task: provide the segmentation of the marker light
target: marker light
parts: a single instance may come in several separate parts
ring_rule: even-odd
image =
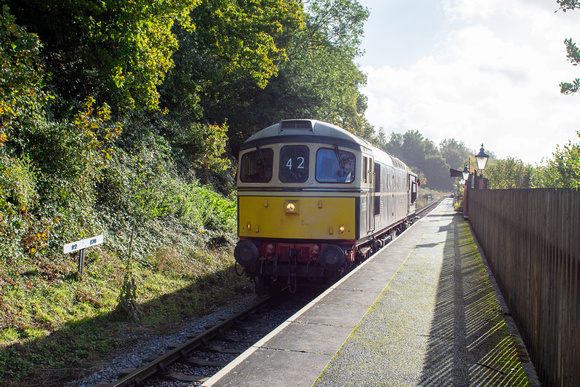
[[[344,233],[345,229],[345,228],[342,224],[339,228],[339,232],[342,233]]]
[[[297,214],[299,213],[298,209],[299,209],[297,201],[286,201],[285,208],[285,212],[288,214]]]

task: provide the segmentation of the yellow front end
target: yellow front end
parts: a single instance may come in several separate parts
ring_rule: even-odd
[[[239,196],[239,236],[245,238],[263,238],[313,240],[356,240],[356,198],[318,197],[289,197]]]

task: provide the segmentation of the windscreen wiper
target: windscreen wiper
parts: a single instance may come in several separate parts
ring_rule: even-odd
[[[259,156],[263,166],[266,167],[266,163],[262,153],[262,151],[259,145],[257,146],[256,146]]]
[[[337,159],[339,166],[341,170],[344,170],[344,165],[343,161],[340,156],[340,152],[337,144],[334,144],[334,149],[335,155]]]

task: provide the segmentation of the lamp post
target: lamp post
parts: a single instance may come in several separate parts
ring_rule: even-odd
[[[463,181],[466,182],[468,181],[469,175],[470,173],[467,167],[467,164],[464,165],[464,170],[462,172]]]
[[[482,146],[480,149],[479,153],[475,156],[478,167],[478,169],[482,170],[482,172],[485,168],[489,157],[489,155],[485,154],[483,146],[483,143]]]
[[[478,168],[482,172],[478,180],[476,177],[476,182],[477,184],[475,188],[478,189],[483,189],[487,188],[487,185],[483,177],[483,170],[485,169],[489,156],[484,152],[483,143],[482,145],[479,152],[479,153],[475,156]],[[475,172],[475,176],[477,177],[477,175]]]
[[[483,170],[485,169],[489,156],[485,152],[482,143],[479,153],[475,157],[477,163],[477,167],[471,174],[466,164],[462,173],[462,174],[466,183],[464,190],[463,214],[465,219],[468,219],[468,198],[470,189],[487,189],[487,179],[484,179],[483,174]],[[477,172],[478,168],[481,172],[481,174],[478,178]]]

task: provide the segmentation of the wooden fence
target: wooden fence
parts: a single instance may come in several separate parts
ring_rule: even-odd
[[[567,386],[580,385],[580,264],[580,191],[565,189],[534,189],[530,190],[470,190],[469,195],[469,220],[504,296],[532,359],[541,382],[545,386]]]

